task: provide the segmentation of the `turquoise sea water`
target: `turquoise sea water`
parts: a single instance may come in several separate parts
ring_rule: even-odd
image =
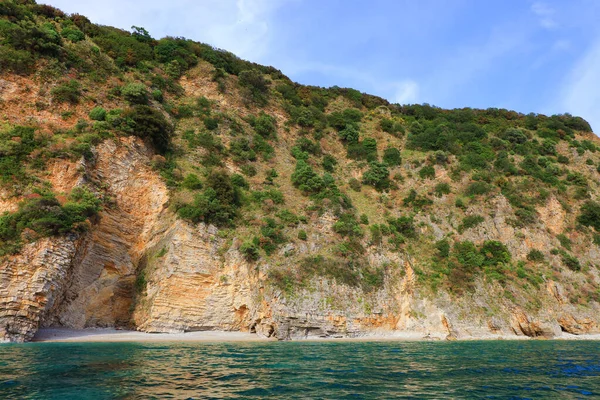
[[[297,342],[239,343],[35,343],[16,345],[0,345],[0,399],[181,399],[262,398],[305,399],[477,398],[498,399],[600,398],[600,342],[524,341],[470,342]]]

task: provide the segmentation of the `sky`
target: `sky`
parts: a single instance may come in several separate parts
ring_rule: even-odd
[[[472,107],[477,108],[495,107],[544,114],[569,113],[583,117],[600,133],[600,0],[257,0],[46,0],[66,12],[83,14],[96,23],[130,29],[132,25],[145,27],[153,37],[182,36],[230,51],[244,59],[275,67],[297,82],[308,85],[349,87],[383,97],[394,103],[427,103],[446,108]]]

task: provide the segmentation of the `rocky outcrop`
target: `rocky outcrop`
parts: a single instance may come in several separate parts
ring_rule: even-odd
[[[59,306],[48,317],[44,325],[56,324],[73,328],[119,326],[129,326],[138,263],[153,235],[168,198],[166,187],[150,166],[151,152],[138,138],[123,138],[119,143],[107,140],[96,149],[95,160],[86,170],[87,179],[92,182],[101,182],[106,192],[113,200],[112,205],[101,212],[99,221],[87,235],[78,247],[69,285]]]
[[[52,167],[61,173],[53,175],[52,185],[67,191],[74,185],[84,183],[99,184],[113,200],[112,205],[101,212],[98,220],[87,233],[76,239],[72,237],[64,239],[44,239],[25,247],[18,256],[5,258],[0,267],[0,340],[22,341],[31,339],[38,327],[57,325],[75,328],[103,326],[129,326],[138,261],[145,252],[148,244],[153,237],[161,214],[168,199],[166,188],[158,175],[150,166],[151,152],[139,138],[123,138],[119,142],[107,141],[97,147],[93,162],[79,165],[84,169],[84,174],[78,178],[74,175],[72,167]]]
[[[158,252],[150,253],[142,272],[148,282],[143,288],[134,316],[134,320],[138,329],[149,332],[181,332],[203,330],[249,330],[251,309],[255,309],[253,295],[258,281],[256,272],[239,255],[236,241],[225,254],[220,254],[225,241],[218,237],[216,228],[202,224],[194,227],[177,219],[169,228],[155,247]]]
[[[52,308],[56,306],[56,300],[61,298],[68,284],[68,280],[77,244],[77,239],[73,236],[61,239],[43,239],[24,247],[19,255],[5,259],[0,264],[0,341],[24,342],[31,339],[37,330],[40,323]]]
[[[577,318],[572,315],[564,315],[559,317],[557,321],[562,331],[567,332],[571,334],[578,335],[598,332],[598,326],[596,321],[589,317],[585,318]]]

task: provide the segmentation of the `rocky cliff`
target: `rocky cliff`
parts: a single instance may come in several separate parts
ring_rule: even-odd
[[[0,85],[0,341],[30,341],[39,327],[117,327],[152,332],[182,332],[202,330],[236,330],[281,339],[386,335],[409,332],[418,336],[453,339],[504,336],[554,337],[566,332],[575,335],[600,332],[600,185],[600,142],[582,119],[570,116],[525,115],[506,110],[444,110],[426,105],[402,106],[349,89],[308,87],[295,84],[273,68],[251,64],[210,46],[173,38],[158,39],[95,25],[82,16],[68,16],[50,7],[8,2],[0,37],[7,43]],[[32,29],[44,46],[25,47],[12,36],[19,29]]]

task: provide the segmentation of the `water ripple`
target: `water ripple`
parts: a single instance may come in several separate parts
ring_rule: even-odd
[[[0,398],[5,399],[253,399],[272,398],[341,399],[392,399],[452,398],[501,399],[593,398],[600,396],[600,347],[598,342],[568,342],[536,341],[520,342],[483,342],[422,343],[414,342],[302,342],[280,343],[174,343],[170,345],[143,343],[39,343],[0,346]]]

